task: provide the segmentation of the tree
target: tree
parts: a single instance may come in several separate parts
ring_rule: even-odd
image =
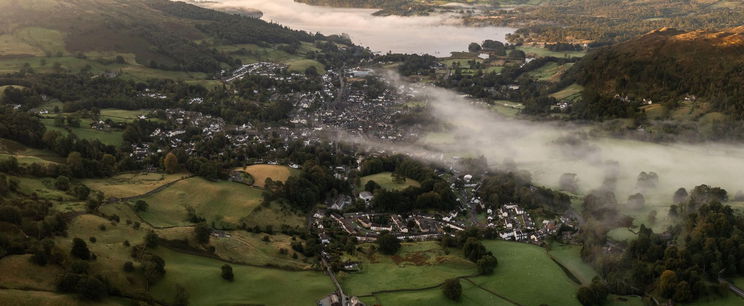
[[[147,281],[148,286],[158,281],[164,276],[165,272],[165,261],[160,257],[154,254],[146,253],[142,261],[142,267],[143,273]]]
[[[76,196],[79,200],[85,200],[87,199],[89,194],[90,194],[90,190],[87,186],[80,184],[81,185],[76,185],[74,189],[74,192]]]
[[[382,187],[373,180],[370,180],[365,184],[364,189],[364,190],[369,192],[373,192],[376,190],[381,188]]]
[[[462,287],[459,279],[455,278],[456,279],[449,279],[445,281],[442,287],[444,295],[451,300],[455,301],[459,301],[462,294]]]
[[[232,282],[234,280],[234,276],[232,267],[230,265],[226,264],[224,264],[221,268],[221,275],[223,279],[227,280]]]
[[[205,244],[209,243],[210,238],[211,230],[207,225],[205,222],[200,222],[195,226],[194,231],[196,238],[197,242],[202,243],[200,244]]]
[[[490,253],[486,249],[484,245],[474,237],[468,237],[466,241],[463,246],[463,250],[465,257],[472,261],[472,262],[476,262],[484,256]]]
[[[85,241],[79,238],[74,238],[73,241],[73,245],[71,251],[71,255],[83,260],[89,260],[91,256],[90,252]]]
[[[515,49],[510,52],[509,53],[509,58],[521,60],[524,60],[526,57],[526,55],[524,51]]]
[[[685,281],[680,281],[675,287],[673,298],[674,301],[677,302],[683,303],[691,301],[693,297],[689,284]]]
[[[184,287],[180,285],[176,285],[176,292],[173,303],[172,305],[177,306],[188,306],[189,304],[189,295],[185,288]]]
[[[578,290],[577,294],[577,298],[582,305],[587,306],[603,305],[605,302],[609,293],[607,288],[599,279],[595,279],[590,286],[583,286]]]
[[[174,152],[170,152],[168,153],[167,153],[163,161],[163,163],[166,173],[172,174],[177,172],[179,170],[179,166],[178,159],[175,154],[172,153]]]
[[[105,284],[97,278],[89,276],[81,279],[80,280],[77,285],[77,290],[81,297],[81,298],[89,300],[97,301],[106,296],[108,290]]]
[[[145,246],[148,248],[153,248],[157,247],[159,241],[159,237],[155,232],[151,231],[150,231],[146,234],[145,239]]]
[[[488,275],[492,274],[495,268],[498,264],[497,258],[492,255],[485,255],[477,261],[477,265],[478,267],[479,273],[484,275]]]
[[[137,200],[134,207],[135,209],[135,211],[142,212],[146,212],[149,207],[148,203],[146,201],[142,200]]]
[[[659,289],[660,293],[663,297],[670,298],[674,294],[674,290],[677,284],[677,276],[675,272],[670,270],[666,270],[662,272],[659,281]]]
[[[393,235],[386,231],[378,237],[378,241],[379,249],[383,254],[390,255],[397,253],[401,246],[400,241]]]
[[[84,176],[83,169],[83,161],[81,153],[77,152],[70,152],[67,157],[66,162],[70,169],[76,178],[77,177]]]
[[[59,176],[55,181],[55,188],[57,188],[59,190],[65,191],[69,190],[70,186],[70,180],[68,177],[64,176]]]
[[[481,45],[475,42],[471,43],[470,43],[468,47],[469,52],[474,52],[472,53],[479,52],[482,50]]]
[[[131,261],[126,261],[123,267],[123,270],[126,272],[133,272],[134,270],[134,266],[132,262]]]

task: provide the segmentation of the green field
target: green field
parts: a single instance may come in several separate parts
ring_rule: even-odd
[[[524,46],[520,46],[516,48],[525,52],[528,57],[546,57],[551,56],[549,57],[563,58],[582,57],[586,55],[586,51],[576,51],[558,52],[554,52],[542,47]]]
[[[583,91],[583,87],[577,84],[573,84],[561,90],[550,95],[550,97],[560,100],[568,99],[572,99],[579,96],[582,91]]]
[[[551,305],[580,305],[575,296],[578,287],[560,268],[556,263],[552,261],[543,248],[527,244],[503,241],[483,241],[486,248],[494,253],[499,262],[498,266],[495,270],[493,275],[476,277],[472,280],[482,286],[507,297],[523,305],[537,305],[545,303]]]
[[[110,119],[115,122],[128,122],[132,121],[136,119],[141,115],[147,115],[151,110],[132,110],[112,109],[100,109],[100,119],[103,120]]]
[[[156,299],[171,302],[175,294],[175,285],[182,285],[190,295],[190,306],[207,305],[311,305],[324,296],[334,291],[333,285],[328,277],[322,273],[309,271],[295,272],[248,266],[232,265],[235,277],[235,282],[224,281],[220,276],[220,267],[225,263],[212,259],[178,253],[161,247],[155,252],[166,261],[166,271],[165,278],[158,282],[152,289],[152,294]]]
[[[516,117],[521,111],[525,107],[521,103],[502,100],[495,100],[492,107],[498,113],[507,117]]]
[[[355,273],[340,273],[339,279],[346,292],[355,295],[366,295],[376,291],[409,288],[421,288],[436,285],[450,278],[475,274],[477,269],[473,263],[465,259],[460,255],[446,254],[436,241],[415,243],[403,243],[400,252],[393,256],[386,256],[379,254],[369,256],[360,253],[354,258],[348,259],[362,261],[361,272]]]
[[[37,163],[41,164],[60,163],[64,163],[65,159],[50,151],[31,148],[12,140],[0,138],[0,160],[11,157],[12,156],[16,158],[20,164],[26,164]]]
[[[463,288],[463,292],[460,302],[455,302],[445,297],[442,292],[441,288],[430,289],[422,291],[378,294],[373,298],[365,300],[374,303],[379,303],[386,306],[401,305],[412,306],[421,305],[419,306],[460,305],[488,305],[501,306],[514,305],[509,302],[500,298],[499,297],[479,288],[466,280],[462,280],[461,284]]]
[[[229,45],[217,46],[218,50],[229,53],[235,53],[234,56],[239,59],[245,64],[260,62],[271,62],[283,64],[288,66],[288,70],[296,72],[303,72],[309,67],[314,66],[321,73],[325,71],[325,66],[317,61],[305,58],[305,54],[310,51],[319,51],[311,43],[303,43],[296,54],[291,54],[284,51],[273,48],[260,47],[253,44]],[[250,54],[238,54],[243,48]]]
[[[89,187],[89,188],[103,192],[106,197],[115,197],[119,198],[139,196],[155,189],[163,185],[182,178],[189,173],[163,174],[165,173],[125,173],[102,179],[85,179],[81,182]]]
[[[213,182],[197,177],[180,181],[169,187],[153,195],[143,198],[149,205],[149,209],[141,214],[142,218],[156,227],[181,226],[192,224],[187,220],[187,206],[193,207],[198,215],[207,219],[210,224],[214,222],[215,226],[220,227],[234,225],[243,217],[249,215],[252,210],[259,205],[262,199],[261,190],[241,184],[225,181]]]
[[[581,245],[565,245],[554,243],[548,253],[558,262],[571,272],[582,284],[586,285],[591,284],[593,278],[598,276],[597,272],[588,264],[582,260],[580,253],[581,249]]]
[[[123,136],[123,131],[115,130],[107,131],[90,128],[92,120],[84,118],[81,119],[80,127],[70,127],[69,131],[65,128],[54,126],[54,119],[50,118],[46,118],[41,120],[48,130],[54,130],[64,134],[71,132],[79,138],[90,140],[98,140],[102,143],[109,145],[120,146],[123,141],[122,134]]]
[[[259,226],[263,228],[269,225],[273,226],[275,229],[279,229],[283,224],[293,228],[303,229],[306,225],[306,220],[305,216],[298,212],[290,209],[285,205],[273,202],[267,207],[261,206],[257,207],[246,216],[240,219],[240,223],[243,223],[250,227]]]
[[[381,186],[384,190],[402,190],[409,187],[419,187],[420,183],[415,180],[408,178],[401,184],[397,184],[393,182],[392,173],[390,172],[384,172],[376,174],[367,176],[361,178],[361,186],[363,186],[370,180],[374,181]]]
[[[568,63],[560,65],[555,62],[548,62],[540,68],[533,70],[526,74],[531,77],[540,81],[544,81],[555,82],[559,81],[564,72],[568,70],[574,63]]]

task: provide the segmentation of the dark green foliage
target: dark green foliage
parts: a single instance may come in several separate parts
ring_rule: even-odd
[[[459,279],[455,278],[456,279],[450,279],[446,280],[442,286],[443,294],[449,299],[455,301],[459,301],[462,295],[462,286]]]
[[[590,286],[584,286],[580,287],[577,293],[577,298],[582,305],[587,306],[594,306],[603,305],[607,301],[607,297],[609,292],[606,286],[599,280],[595,279]]]
[[[94,277],[87,277],[81,278],[77,285],[77,290],[80,295],[82,299],[97,301],[101,299],[107,295],[108,288],[102,281]]]
[[[233,270],[231,266],[227,264],[226,264],[221,267],[221,277],[226,280],[231,281],[235,280],[234,279]]]
[[[148,248],[154,248],[158,246],[159,242],[159,237],[155,232],[151,231],[150,231],[146,234],[145,239],[145,246]]]
[[[130,273],[134,271],[135,270],[134,265],[131,261],[127,261],[123,266],[123,270],[126,272]]]
[[[477,264],[479,273],[484,275],[488,275],[493,274],[494,269],[495,269],[498,264],[498,260],[492,255],[486,255],[477,260]]]
[[[74,238],[73,241],[73,245],[71,249],[71,255],[83,260],[88,260],[91,258],[91,254],[89,250],[85,241],[79,238]]]
[[[189,295],[188,293],[184,287],[180,285],[176,285],[176,294],[173,301],[172,305],[175,306],[188,306],[189,304]]]
[[[387,255],[392,255],[398,252],[401,246],[400,241],[393,235],[388,232],[384,232],[379,235],[377,242],[380,252]]]
[[[137,200],[134,205],[135,211],[140,212],[146,212],[149,206],[146,201],[142,200]]]
[[[203,222],[199,222],[194,228],[194,232],[197,242],[202,243],[200,244],[205,244],[209,243],[210,238],[211,230],[207,224]]]

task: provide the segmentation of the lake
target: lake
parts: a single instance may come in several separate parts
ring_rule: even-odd
[[[470,42],[481,42],[486,39],[505,41],[505,35],[512,32],[516,29],[504,27],[466,27],[459,24],[459,20],[452,15],[420,16],[407,17],[393,16],[373,16],[374,9],[333,8],[312,6],[288,0],[224,0],[218,5],[257,9],[263,12],[262,19],[284,25],[294,29],[299,29],[314,33],[319,32],[323,34],[348,34],[356,44],[368,47],[373,51],[382,52],[429,54],[441,57],[447,56],[454,51],[466,51]]]

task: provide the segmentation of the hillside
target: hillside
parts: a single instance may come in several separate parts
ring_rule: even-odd
[[[290,30],[279,25],[268,23],[258,19],[209,10],[181,2],[173,2],[166,0],[34,0],[24,1],[0,0],[0,60],[22,59],[30,57],[73,57],[70,61],[94,58],[120,64],[137,64],[149,67],[170,70],[207,72],[211,73],[236,63],[234,58],[218,50],[217,46],[229,44],[255,44],[261,46],[272,44],[296,44],[313,41],[314,37],[305,32]]]
[[[612,117],[623,117],[627,109],[624,105],[637,106],[650,103],[660,104],[666,109],[671,110],[688,107],[705,109],[700,114],[716,111],[728,114],[737,119],[744,119],[744,65],[744,26],[717,31],[699,31],[685,32],[667,28],[656,30],[632,40],[600,49],[592,53],[576,64],[569,76],[585,87],[584,102],[576,106],[574,111],[582,117],[592,119]]]

